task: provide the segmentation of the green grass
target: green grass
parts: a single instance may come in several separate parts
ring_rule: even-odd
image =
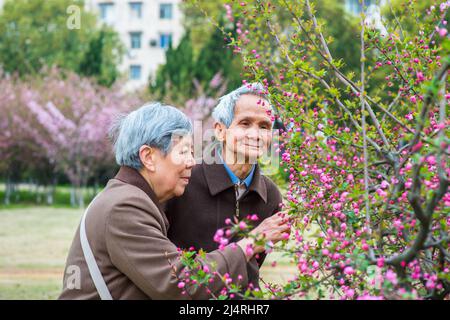
[[[0,299],[55,299],[61,290],[63,270],[67,253],[79,222],[83,211],[79,209],[62,209],[47,207],[27,208],[0,210]]]
[[[27,277],[23,277],[21,278],[15,278],[11,280],[0,280],[0,300],[53,300],[57,298],[61,291],[61,280],[52,278],[39,280],[34,280]]]
[[[0,210],[0,299],[56,299],[61,292],[63,271],[67,254],[84,210],[80,209],[45,207],[17,207]],[[290,279],[295,269],[280,254],[274,253],[267,256],[266,261],[260,274],[267,282],[284,282]],[[278,267],[273,268],[269,265],[273,261],[278,261]]]
[[[11,196],[9,205],[4,205],[5,193],[5,186],[2,182],[0,185],[0,209],[6,209],[25,208],[37,206],[47,206],[46,201],[46,195],[41,188],[39,193],[41,196],[40,202],[38,202],[38,198],[34,188],[25,184],[19,186],[18,191]],[[70,198],[71,186],[59,185],[56,188],[52,207],[59,208],[66,208],[70,207]],[[89,203],[93,197],[93,188],[85,188],[83,191],[85,204]]]

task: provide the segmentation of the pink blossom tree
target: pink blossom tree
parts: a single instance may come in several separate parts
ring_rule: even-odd
[[[10,116],[11,114],[10,109],[13,105],[16,97],[15,92],[15,87],[11,79],[4,77],[2,73],[0,73],[0,115],[1,113],[0,122],[0,172],[10,172],[10,168],[12,164],[12,160],[14,156],[14,142],[13,138],[14,134],[12,127],[10,125],[11,121]],[[9,204],[12,190],[11,175],[9,174],[5,176],[6,183],[4,204]]]
[[[9,109],[9,115],[4,125],[7,129],[3,134],[6,138],[7,132],[20,132],[20,135],[14,135],[11,143],[18,145],[28,142],[28,148],[22,150],[23,160],[30,165],[34,161],[46,161],[55,172],[63,172],[72,184],[71,205],[84,206],[83,188],[98,169],[114,162],[112,155],[112,148],[107,136],[108,128],[113,118],[116,114],[128,111],[140,104],[139,99],[131,96],[120,90],[120,83],[110,88],[99,86],[93,81],[70,72],[66,72],[56,69],[50,69],[43,79],[35,78],[29,78],[11,83],[4,79],[12,89],[15,95],[8,95],[9,101],[3,100],[0,106]]]

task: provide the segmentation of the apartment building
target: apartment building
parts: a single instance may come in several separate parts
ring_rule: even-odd
[[[171,43],[175,47],[182,37],[184,30],[181,23],[182,15],[179,6],[181,0],[104,0],[86,0],[86,5],[87,9],[98,14],[101,23],[105,23],[113,27],[119,34],[126,47],[126,53],[119,68],[128,78],[127,89],[134,89],[146,85],[150,76],[154,75],[158,66],[165,62],[165,52]]]

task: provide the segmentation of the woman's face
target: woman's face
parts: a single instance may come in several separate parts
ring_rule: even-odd
[[[195,164],[195,160],[193,157],[193,148],[192,139],[189,135],[173,139],[172,148],[168,154],[164,155],[161,151],[157,150],[155,157],[154,188],[159,197],[161,202],[165,201],[176,196],[181,196],[184,192],[190,178],[192,169]]]

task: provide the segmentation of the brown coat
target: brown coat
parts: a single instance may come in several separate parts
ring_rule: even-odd
[[[208,252],[218,249],[218,244],[212,240],[216,230],[225,227],[225,220],[229,218],[233,219],[236,213],[236,198],[234,186],[223,165],[219,163],[211,164],[202,163],[193,168],[190,181],[184,193],[181,197],[174,198],[165,203],[165,211],[170,223],[168,237],[178,246],[182,248],[188,248],[192,245],[197,250],[201,248]],[[254,173],[253,179],[247,191],[239,200],[239,217],[243,218],[251,214],[257,214],[259,219],[254,225],[258,225],[261,221],[279,211],[279,205],[282,201],[282,197],[276,185],[268,178],[262,175],[258,165]],[[257,261],[252,259],[248,265],[249,281],[255,286],[259,286],[259,269],[266,255],[262,253]],[[235,237],[234,241],[239,240]]]
[[[122,167],[116,177],[108,182],[107,186],[92,203],[86,218],[86,231],[88,240],[100,270],[113,299],[187,299],[191,298],[204,299],[211,298],[204,289],[188,288],[189,295],[182,295],[178,285],[177,276],[184,274],[176,247],[167,237],[168,222],[150,186],[136,170],[126,167]],[[62,292],[59,299],[100,299],[86,265],[81,245],[78,227],[67,259]],[[240,274],[243,278],[241,285],[247,285],[246,258],[241,249],[228,247],[224,250],[207,253],[206,261],[217,263],[217,271],[221,274],[229,273],[235,280]],[[69,284],[74,266],[80,269],[80,288],[71,289],[74,283]],[[210,290],[217,292],[222,288],[223,284],[217,277]],[[176,268],[178,275],[173,274],[168,258]]]

